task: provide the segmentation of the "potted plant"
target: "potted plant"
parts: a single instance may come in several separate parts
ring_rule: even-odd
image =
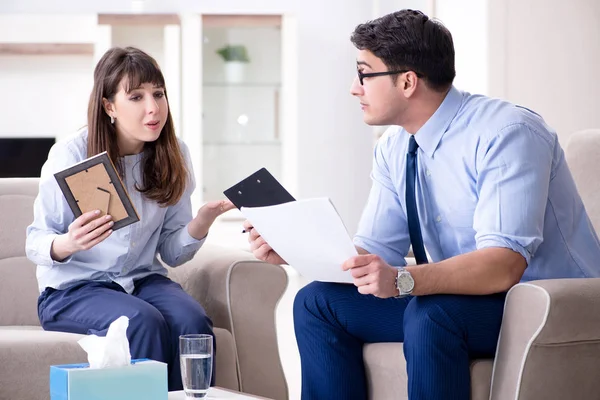
[[[220,48],[216,51],[223,59],[225,62],[225,76],[228,81],[234,83],[238,83],[243,81],[246,64],[250,61],[247,52],[245,45],[225,45],[224,47]]]

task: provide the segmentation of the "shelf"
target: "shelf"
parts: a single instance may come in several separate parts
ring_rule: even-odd
[[[228,15],[218,14],[208,15],[202,15],[202,23],[204,27],[238,28],[251,27],[269,27],[280,28],[282,23],[281,15]]]
[[[247,83],[244,82],[240,83],[218,82],[208,82],[203,84],[204,87],[236,87],[259,88],[280,88],[282,84],[278,83],[258,83],[260,82],[254,83],[249,82]]]
[[[152,25],[180,25],[180,17],[176,14],[98,14],[98,24],[101,25]]]
[[[0,43],[0,55],[94,55],[94,43]]]

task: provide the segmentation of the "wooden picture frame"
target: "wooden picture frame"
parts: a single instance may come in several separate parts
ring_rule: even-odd
[[[139,221],[139,216],[107,152],[104,152],[85,160],[67,169],[54,174],[59,186],[76,218],[84,213],[94,210],[101,210],[100,216],[108,214],[113,217],[114,224],[112,228],[114,231]]]

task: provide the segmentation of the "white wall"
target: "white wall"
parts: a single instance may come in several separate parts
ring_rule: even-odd
[[[3,54],[0,58],[0,111],[0,136],[39,137],[61,137],[86,124],[87,103],[92,86],[93,56],[54,55],[8,56]],[[23,42],[44,43],[61,42],[71,43],[94,42],[96,33],[96,16],[87,14],[81,15],[0,15],[0,42],[18,43]],[[39,73],[42,68],[45,73]]]
[[[349,94],[349,88],[355,76],[356,51],[349,40],[350,35],[356,25],[371,16],[371,5],[366,1],[355,0],[351,2],[340,0],[324,2],[315,0],[304,3],[298,13],[299,44],[298,93],[298,131],[299,177],[298,182],[299,194],[303,197],[328,196],[332,199],[350,232],[354,232],[370,186],[369,174],[371,169],[372,141],[371,129],[363,123],[358,101]]]
[[[563,146],[572,132],[582,129],[600,127],[600,80],[597,75],[600,68],[600,2],[596,0],[549,1],[545,0],[488,0],[490,7],[490,66],[492,73],[490,77],[490,91],[491,95],[505,98],[533,109],[539,113],[557,130]]]
[[[487,0],[436,0],[435,5],[434,17],[440,20],[452,33],[455,50],[455,58],[456,76],[454,84],[459,89],[473,93],[488,94],[489,71],[487,54],[488,50],[487,11]]]
[[[0,56],[0,121],[0,136],[9,137],[62,137],[87,124],[87,103],[92,86],[92,61],[90,56]],[[41,64],[45,70],[44,74],[39,73]]]
[[[419,10],[430,16],[431,16],[432,12],[432,0],[373,0],[373,17],[378,17],[397,11],[401,9],[408,9]]]
[[[55,42],[66,43],[89,43],[94,41],[96,33],[95,25],[97,21],[97,16],[91,13],[69,14],[64,14],[59,10],[55,9],[48,14],[42,14],[34,8],[30,11],[35,14],[20,14],[2,15],[3,8],[7,6],[10,8],[11,3],[0,2],[0,42],[23,43],[51,43]]]
[[[153,57],[162,69],[165,64],[164,53],[164,26],[145,26],[112,26],[112,46],[124,47],[129,46],[138,47]]]

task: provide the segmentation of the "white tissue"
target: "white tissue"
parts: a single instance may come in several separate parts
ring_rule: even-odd
[[[131,364],[131,357],[129,347],[129,343],[126,334],[129,322],[128,316],[121,316],[110,324],[107,333],[105,337],[100,337],[96,335],[90,335],[83,338],[78,341],[79,344],[88,355],[88,361],[91,368],[95,369],[125,366]]]

